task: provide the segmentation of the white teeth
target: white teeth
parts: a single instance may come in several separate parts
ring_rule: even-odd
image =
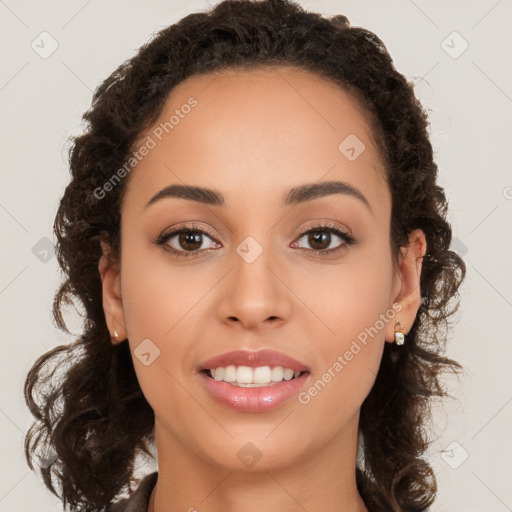
[[[245,366],[239,366],[237,370],[236,377],[236,381],[240,384],[248,384],[253,382],[253,376],[254,372],[252,368]]]
[[[284,372],[283,367],[278,366],[273,368],[272,367],[271,377],[272,381],[281,381],[283,380]]]
[[[226,382],[235,382],[237,374],[235,365],[230,365],[224,368],[224,375],[223,380]]]
[[[236,386],[249,387],[259,387],[282,381],[283,379],[287,381],[300,376],[301,372],[279,366],[274,367],[264,366],[254,368],[241,365],[242,366],[228,365],[230,366],[214,368],[210,370],[212,378],[218,381],[222,381],[230,383]]]
[[[269,383],[271,380],[271,370],[269,366],[264,366],[262,367],[258,367],[254,368],[253,373],[253,383],[261,384],[264,383]]]
[[[286,368],[285,370],[284,368],[284,379],[286,380],[290,380],[292,379],[294,375],[294,371],[290,369]]]

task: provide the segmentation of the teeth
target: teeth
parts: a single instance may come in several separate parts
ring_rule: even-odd
[[[279,381],[283,380],[284,375],[284,371],[283,367],[274,367],[271,372],[271,377],[272,381]]]
[[[262,367],[257,367],[253,369],[253,378],[252,382],[255,383],[259,384],[264,383],[268,383],[272,381],[271,374],[271,370],[269,366],[264,366]]]
[[[264,366],[254,368],[246,366],[241,366],[229,365],[229,366],[210,369],[211,376],[217,381],[222,381],[230,383],[236,386],[247,387],[261,387],[276,382],[281,382],[283,379],[287,381],[299,377],[301,372],[279,366],[274,367]]]
[[[236,380],[236,368],[234,365],[230,365],[224,369],[224,379],[222,379],[226,382],[235,382]]]

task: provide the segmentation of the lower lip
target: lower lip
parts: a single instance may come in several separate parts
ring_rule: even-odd
[[[223,381],[217,381],[209,376],[204,372],[200,372],[199,375],[211,395],[221,403],[231,408],[245,412],[261,412],[276,408],[281,405],[299,392],[304,385],[309,375],[309,371],[304,373],[298,377],[287,381],[282,381],[271,385],[259,387],[241,387],[235,386]]]

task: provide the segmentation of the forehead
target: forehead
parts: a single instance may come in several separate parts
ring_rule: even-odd
[[[141,135],[137,148],[150,147],[130,174],[126,198],[136,202],[141,209],[156,191],[172,183],[202,186],[222,191],[228,205],[245,190],[253,195],[271,197],[274,192],[281,199],[283,190],[297,184],[340,179],[360,188],[365,188],[370,196],[385,184],[380,154],[375,144],[369,115],[355,96],[327,80],[302,69],[286,67],[273,67],[264,69],[232,70],[193,76],[177,85],[169,95],[157,121]]]

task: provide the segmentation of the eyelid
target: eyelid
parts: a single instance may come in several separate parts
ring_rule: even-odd
[[[302,236],[312,231],[328,228],[332,228],[333,230],[338,231],[349,238],[353,238],[352,236],[352,232],[347,226],[341,225],[332,221],[325,220],[321,219],[316,219],[312,221],[311,220],[312,224],[305,228],[301,228],[296,236]]]
[[[171,229],[162,233],[157,239],[154,243],[159,243],[163,244],[172,236],[184,231],[197,232],[205,233],[206,234],[215,241],[218,242],[214,233],[208,228],[201,226],[193,221],[183,223],[183,225],[179,224],[175,226]]]

